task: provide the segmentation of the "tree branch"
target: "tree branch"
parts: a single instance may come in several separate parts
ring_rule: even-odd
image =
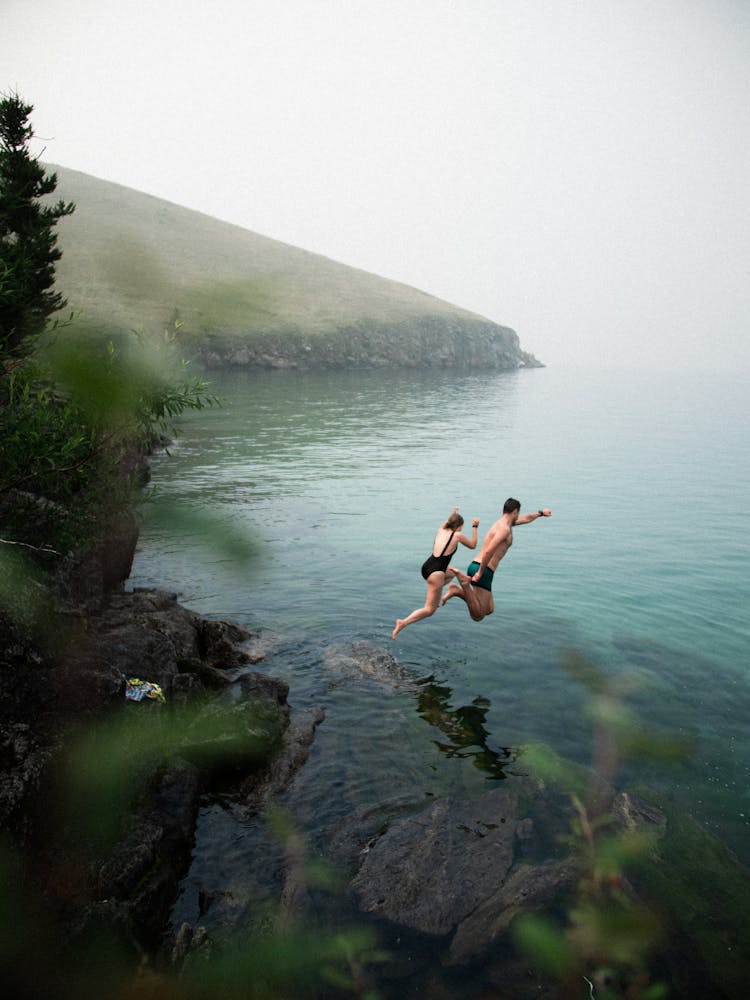
[[[39,553],[60,556],[58,551],[46,546],[42,547],[37,547],[26,543],[0,538],[0,544],[12,546],[22,547]]]

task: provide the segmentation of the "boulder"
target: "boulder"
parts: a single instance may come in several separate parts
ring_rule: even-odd
[[[326,646],[323,665],[337,684],[354,680],[371,680],[387,688],[395,690],[417,690],[416,679],[398,663],[392,655],[376,645],[366,642]]]
[[[39,792],[45,770],[54,753],[54,747],[44,744],[30,724],[22,722],[0,723],[0,829],[12,833],[17,840],[24,841],[28,837],[33,821],[29,806],[31,801]]]
[[[217,697],[205,703],[186,727],[178,748],[178,752],[212,777],[227,771],[238,773],[252,772],[268,761],[278,747],[288,723],[289,713],[288,705],[277,698],[246,698],[236,701]]]
[[[318,726],[324,721],[325,713],[322,708],[316,706],[292,714],[291,720],[284,732],[276,751],[268,762],[262,774],[245,780],[239,790],[239,814],[250,815],[259,811],[273,796],[277,795],[288,786],[299,769],[305,764]]]
[[[517,864],[504,880],[499,880],[496,889],[485,898],[473,912],[460,921],[451,942],[446,964],[464,964],[477,956],[507,931],[513,918],[520,913],[540,909],[570,890],[574,886],[579,870],[577,862],[571,858],[560,860],[551,860],[535,865],[525,863]]]
[[[437,801],[421,811],[395,821],[367,852],[361,867],[350,884],[362,909],[419,931],[437,935],[446,935],[493,893],[497,885],[503,882],[513,862],[515,832],[518,821],[519,798],[517,792],[505,784],[478,798],[466,800],[448,798]]]

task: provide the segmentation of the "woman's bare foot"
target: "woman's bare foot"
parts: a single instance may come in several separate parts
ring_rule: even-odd
[[[462,592],[461,589],[454,584],[451,584],[446,593],[442,596],[441,601],[441,606],[443,606],[450,598],[461,595]]]
[[[405,620],[397,619],[395,628],[392,633],[392,638],[395,639],[404,626],[405,622],[403,621]]]

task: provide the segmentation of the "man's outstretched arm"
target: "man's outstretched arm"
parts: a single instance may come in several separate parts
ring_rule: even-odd
[[[519,516],[515,523],[516,526],[531,523],[541,517],[550,517],[552,513],[550,509],[545,508],[531,513]]]

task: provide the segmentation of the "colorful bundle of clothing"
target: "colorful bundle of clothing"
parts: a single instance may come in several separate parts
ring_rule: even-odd
[[[131,700],[139,702],[145,698],[166,702],[166,700],[161,688],[158,684],[148,682],[135,678],[130,678],[126,680],[125,698]]]

